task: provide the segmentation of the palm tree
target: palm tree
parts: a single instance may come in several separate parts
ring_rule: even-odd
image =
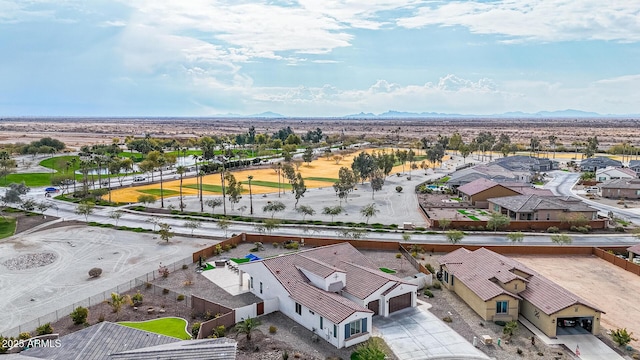
[[[248,177],[248,181],[250,197],[250,214],[253,215],[253,210],[252,197],[252,193],[251,182],[253,178],[253,175],[249,175]]]
[[[159,169],[160,175],[160,192],[161,204],[161,208],[164,208],[164,204],[163,183],[163,167],[167,165],[168,162],[164,155],[163,155],[157,158],[156,165]]]
[[[548,138],[549,143],[553,150],[553,157],[555,160],[556,150],[557,140],[558,140],[557,136],[553,135],[549,135]]]
[[[180,211],[184,211],[183,192],[183,176],[186,171],[186,167],[182,165],[180,165],[176,167],[176,173],[179,174],[180,178],[180,202],[179,207],[180,205]]]
[[[260,325],[260,321],[256,319],[252,318],[248,318],[241,322],[237,324],[236,323],[235,330],[236,330],[238,334],[244,334],[246,335],[246,339],[247,341],[251,341],[251,333],[256,330],[259,325]]]

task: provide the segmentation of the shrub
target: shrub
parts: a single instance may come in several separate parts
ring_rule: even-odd
[[[225,252],[229,252],[232,248],[233,247],[229,244],[225,244],[223,248]]]
[[[274,248],[278,248],[279,244],[277,242],[273,242],[272,244]]]
[[[183,271],[184,270],[188,269],[188,265],[187,264],[183,264],[182,267]]]
[[[105,321],[105,315],[102,313],[101,313],[98,318],[97,322],[100,323]]]
[[[433,298],[434,296],[432,292],[428,289],[424,289],[424,295],[430,298]]]
[[[226,328],[224,325],[220,325],[216,327],[214,331],[215,331],[216,338],[217,337],[224,337],[226,332]]]
[[[44,335],[51,334],[53,333],[53,329],[51,325],[51,323],[46,323],[36,328],[36,335],[39,336]]]
[[[402,192],[403,188],[402,186],[396,186],[395,190],[399,193]]]
[[[164,293],[162,294],[166,294],[165,295],[169,293],[169,289],[164,288],[162,292]]]
[[[70,315],[71,319],[73,320],[74,324],[78,325],[86,323],[86,321],[89,312],[87,308],[82,307],[78,307],[72,311]]]
[[[31,338],[31,334],[28,332],[23,332],[19,334],[18,339],[22,340],[26,340],[30,338]]]
[[[134,306],[139,306],[143,301],[143,296],[140,292],[139,290],[131,297],[133,305]]]
[[[201,324],[200,322],[196,322],[192,324],[191,331],[192,337],[196,338],[198,334],[199,330],[201,326]]]
[[[185,298],[186,297],[182,294],[179,294],[177,297],[177,301],[183,301]]]
[[[516,351],[518,355],[523,355],[523,350],[519,348],[518,347]]]
[[[145,285],[146,289],[150,289],[152,286],[152,284],[150,282],[146,282]]]
[[[425,266],[426,268],[431,274],[435,274],[436,272],[432,265],[428,263]]]
[[[495,323],[495,324],[499,326],[505,326],[506,324],[506,322],[504,321],[498,320],[493,322]]]
[[[548,233],[559,233],[559,228],[554,226],[550,226],[552,227],[548,227],[547,230]]]
[[[219,244],[218,243],[215,247],[216,254],[218,254],[222,253],[223,249],[221,245]]]
[[[88,273],[91,278],[95,278],[99,277],[102,273],[102,269],[97,267],[95,268],[90,269]]]
[[[398,259],[401,259],[402,258],[402,254],[401,253],[397,253],[395,257]]]
[[[441,290],[442,288],[441,282],[437,281],[433,283],[432,286],[434,289]]]
[[[629,343],[633,340],[638,340],[632,337],[633,333],[634,332],[628,332],[626,328],[622,328],[624,329],[618,329],[612,332],[611,335],[613,339],[619,346],[623,346],[628,344]]]
[[[169,271],[168,267],[161,264],[160,264],[158,269],[158,273],[164,278],[166,278],[168,277],[170,272]]]
[[[449,316],[447,316],[442,319],[445,322],[450,323],[452,322],[452,318]]]
[[[274,334],[277,332],[277,327],[272,325],[269,328],[269,333]]]
[[[411,256],[415,258],[419,257],[418,256],[418,252],[417,251],[413,251],[412,253],[411,251]]]
[[[618,232],[625,232],[625,230],[623,226],[618,225],[618,226],[615,227],[615,231]]]

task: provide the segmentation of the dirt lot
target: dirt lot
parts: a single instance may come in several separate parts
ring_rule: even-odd
[[[640,304],[637,297],[640,292],[640,277],[615,266],[595,256],[573,257],[548,256],[523,256],[514,258],[574,293],[580,296],[606,312],[601,318],[601,327],[608,329],[626,328],[636,334],[640,334]],[[631,344],[636,348],[640,346],[640,342],[636,341]]]

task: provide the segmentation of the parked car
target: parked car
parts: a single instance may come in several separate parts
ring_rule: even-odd
[[[559,319],[558,321],[558,325],[561,327],[574,327],[578,324],[577,323],[576,319],[570,318],[568,319]]]
[[[133,179],[134,182],[138,182],[145,181],[146,179],[146,177],[142,176],[135,176]]]
[[[594,186],[593,187],[589,187],[585,190],[587,194],[588,193],[597,193],[599,192],[599,188]]]

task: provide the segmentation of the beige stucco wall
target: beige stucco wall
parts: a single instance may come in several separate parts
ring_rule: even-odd
[[[551,315],[548,315],[527,301],[522,301],[520,313],[524,317],[549,337],[554,338],[556,335],[557,318],[580,317],[592,317],[594,318],[592,330],[593,335],[599,333],[600,329],[600,313],[590,308],[583,305],[575,305],[560,311]]]
[[[509,307],[508,314],[500,315],[501,318],[506,318],[517,319],[519,310],[518,304],[518,300],[508,295],[501,295],[493,299],[486,301],[486,302],[479,297],[464,284],[460,280],[456,278],[453,287],[449,284],[449,288],[455,292],[471,308],[482,318],[488,321],[492,321],[496,311],[496,301],[500,301],[504,300],[508,301]]]
[[[519,279],[515,279],[505,284],[501,283],[499,283],[503,289],[504,289],[512,293],[516,293],[516,294],[526,289],[526,283],[523,281]]]
[[[518,192],[502,186],[498,185],[488,189],[475,194],[469,197],[472,204],[480,206],[480,204],[476,204],[476,202],[482,202],[483,208],[488,208],[487,199],[492,198],[496,198],[510,196],[521,195]]]

